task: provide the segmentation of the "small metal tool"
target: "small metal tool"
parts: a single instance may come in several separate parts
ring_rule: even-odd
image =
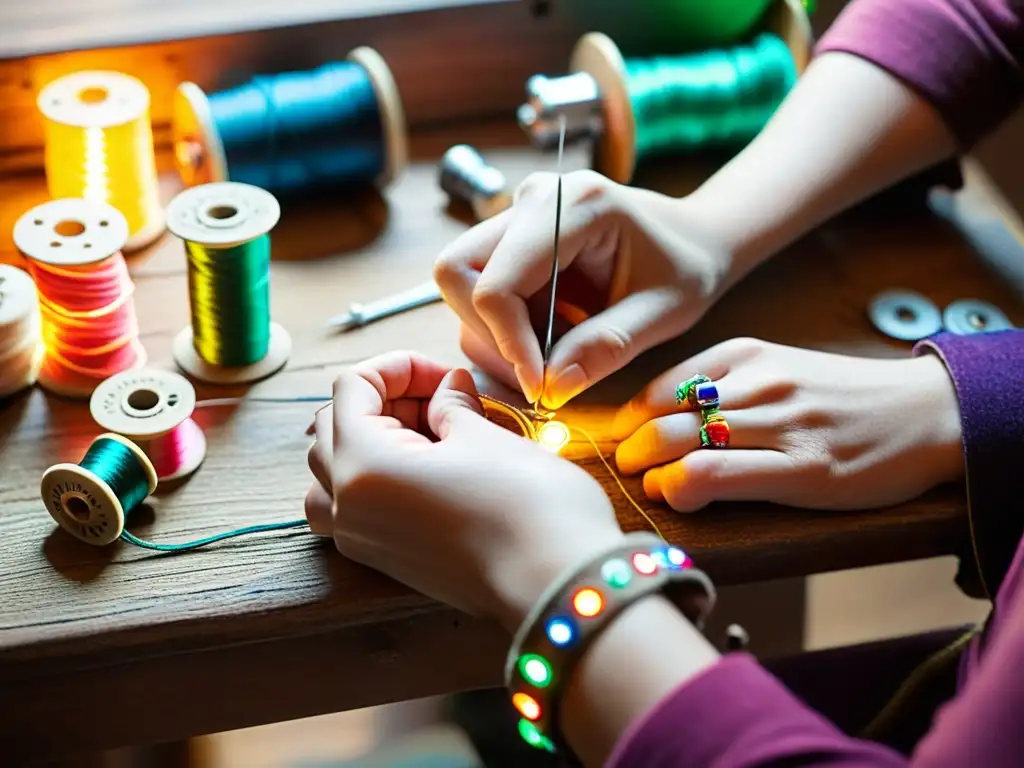
[[[558,254],[559,250],[560,228],[562,201],[562,163],[566,125],[564,114],[560,119],[557,170],[557,184],[553,252],[553,256],[547,326],[544,351],[543,350],[542,389],[537,402],[533,404],[533,409],[537,411],[546,381],[546,374],[552,346],[556,295],[559,266]]]
[[[327,320],[329,326],[343,332],[364,326],[375,321],[416,308],[440,301],[442,297],[440,290],[435,282],[431,280],[415,287],[365,304],[357,303],[351,304],[348,311]]]

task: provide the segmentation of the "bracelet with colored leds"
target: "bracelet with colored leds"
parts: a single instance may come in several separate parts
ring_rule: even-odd
[[[560,695],[576,664],[594,638],[627,607],[645,596],[660,593],[673,602],[699,630],[714,604],[716,592],[710,580],[682,550],[647,532],[630,533],[619,544],[575,568],[553,583],[535,604],[515,635],[506,661],[505,680],[513,706],[520,716],[519,733],[529,745],[554,753],[563,747],[557,720]]]

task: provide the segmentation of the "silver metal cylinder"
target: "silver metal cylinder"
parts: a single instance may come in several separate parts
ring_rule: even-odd
[[[542,75],[534,75],[526,83],[527,100],[517,111],[518,124],[527,134],[532,145],[540,149],[551,149],[558,145],[559,133],[559,117],[564,115],[566,120],[566,142],[596,138],[603,131],[602,100],[597,83],[591,75],[584,71],[551,79]]]
[[[500,170],[488,164],[476,149],[468,145],[460,144],[451,147],[442,157],[439,166],[439,183],[442,190],[451,197],[470,204],[479,220],[485,219],[503,210],[511,203],[511,197],[507,190],[507,182]]]

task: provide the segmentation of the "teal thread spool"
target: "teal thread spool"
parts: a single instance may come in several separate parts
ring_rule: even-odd
[[[285,196],[361,183],[390,184],[405,168],[408,153],[404,113],[396,85],[384,59],[372,48],[363,47],[353,50],[346,61],[328,64],[310,71],[258,77],[245,84],[220,93],[206,95],[195,83],[181,83],[175,94],[172,128],[176,164],[180,177],[187,187],[225,181],[245,183]]]
[[[51,517],[66,531],[81,541],[96,546],[105,546],[119,539],[143,548],[163,552],[181,552],[199,548],[226,539],[254,533],[295,528],[308,524],[305,519],[248,526],[181,543],[161,544],[141,539],[125,530],[126,519],[156,489],[158,481],[155,469],[143,450],[127,439],[112,433],[104,433],[95,438],[78,464],[63,463],[52,466],[43,474],[40,489],[42,499]]]
[[[809,60],[812,41],[809,24],[799,0],[777,0],[766,16],[767,26],[750,41],[728,48],[643,60],[626,60],[612,40],[602,33],[587,33],[575,46],[568,75],[551,79],[537,74],[527,82],[528,101],[519,108],[518,120],[536,147],[551,148],[557,140],[559,118],[566,117],[567,141],[595,140],[593,168],[618,183],[630,183],[638,160],[665,154],[690,152],[710,146],[740,146],[754,137],[781,102]]]
[[[275,197],[263,189],[235,182],[204,184],[179,193],[168,207],[168,229],[184,242],[187,262],[191,323],[176,336],[173,349],[177,364],[196,379],[215,384],[235,384],[256,381],[275,373],[287,363],[292,344],[288,332],[270,318],[270,232],[280,218],[280,207]]]

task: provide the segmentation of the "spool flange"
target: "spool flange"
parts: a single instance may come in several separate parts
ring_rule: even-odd
[[[889,337],[904,341],[918,341],[942,330],[942,316],[937,306],[925,297],[913,291],[901,290],[891,290],[882,292],[873,298],[868,309],[869,317],[877,329]]]
[[[942,319],[945,329],[954,334],[963,335],[992,332],[1012,329],[1015,327],[1006,315],[997,307],[987,302],[975,299],[962,299],[953,302],[945,308]]]

